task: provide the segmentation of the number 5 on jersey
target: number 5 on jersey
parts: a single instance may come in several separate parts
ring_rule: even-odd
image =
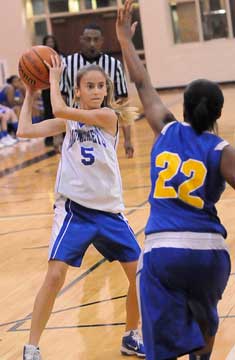
[[[82,156],[81,161],[82,163],[87,166],[87,165],[91,165],[95,162],[94,149],[93,147],[81,147],[81,158]]]
[[[160,171],[155,186],[154,194],[154,198],[178,198],[192,206],[201,209],[204,205],[204,201],[200,197],[190,194],[201,187],[204,183],[207,172],[205,165],[200,161],[192,159],[189,159],[183,162],[182,161],[178,154],[165,151],[156,157],[155,163],[156,167],[165,168]],[[174,187],[170,186],[166,186],[166,183],[175,177],[179,172],[183,173],[188,179],[181,183],[178,188],[177,192]]]

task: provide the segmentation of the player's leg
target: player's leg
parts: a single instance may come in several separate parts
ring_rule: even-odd
[[[44,329],[52,311],[53,306],[57,295],[64,283],[66,274],[67,273],[68,265],[62,262],[58,261],[50,261],[48,265],[48,269],[46,277],[42,286],[37,295],[34,305],[32,319],[29,343],[33,345],[38,345],[41,334]]]
[[[120,263],[127,277],[129,282],[129,286],[127,295],[126,306],[126,331],[131,331],[129,330],[137,329],[139,324],[139,312],[137,296],[136,287],[136,277],[137,261],[125,263],[122,262]]]
[[[55,212],[49,249],[49,262],[47,275],[41,288],[36,298],[33,311],[32,322],[29,342],[30,346],[25,346],[23,360],[41,360],[39,349],[37,347],[41,334],[45,327],[51,313],[55,299],[64,282],[68,267],[68,265],[80,267],[83,256],[96,230],[91,227],[88,222],[83,221],[87,213],[84,209],[80,220],[79,206],[68,199],[61,197],[57,199],[54,208]]]
[[[126,304],[126,331],[122,340],[121,352],[126,355],[137,355],[140,357],[145,357],[145,353],[143,343],[138,331],[139,319],[139,313],[136,289],[136,275],[137,263],[140,253],[140,248],[133,232],[128,223],[127,219],[122,214],[100,213],[97,216],[97,222],[101,224],[99,235],[93,242],[93,244],[102,255],[110,261],[117,260],[120,262],[129,281],[129,286]]]
[[[193,293],[194,301],[190,301],[190,307],[198,323],[205,340],[205,346],[201,349],[189,355],[189,360],[210,360],[211,355],[219,322],[217,310],[217,305],[222,296],[222,295],[227,283],[231,269],[229,256],[226,250],[204,250],[203,254],[202,256],[202,250],[200,256],[202,270],[204,265],[204,269],[208,270],[203,272],[201,278],[199,272],[197,276],[200,280],[198,285]]]
[[[17,118],[19,118],[21,109],[21,106],[17,105],[13,107],[13,109]]]
[[[9,115],[9,124],[10,124],[12,129],[14,133],[15,134],[16,134],[18,127],[18,117],[13,109],[9,108],[7,108],[7,111]]]
[[[215,339],[215,336],[212,336],[206,335],[206,331],[203,331],[203,323],[200,327],[203,333],[204,333],[204,337],[206,344],[206,346],[199,351],[196,352],[189,355],[189,360],[209,360],[211,356]]]
[[[204,338],[205,340],[206,346],[199,351],[196,352],[189,355],[189,360],[209,360],[212,352],[215,339],[215,336],[210,336],[205,333],[207,333],[206,329],[203,329],[203,324],[200,325],[201,330],[204,334]]]
[[[40,355],[38,345],[41,335],[46,325],[51,314],[56,297],[59,291],[63,285],[65,280],[66,272],[67,274],[68,265],[60,261],[49,261],[48,266],[48,270],[44,282],[38,293],[35,300],[32,317],[31,327],[30,331],[29,344],[24,347],[24,360],[40,360]]]
[[[145,357],[145,351],[142,338],[139,333],[138,329],[139,323],[139,310],[137,297],[136,284],[136,279],[137,261],[132,262],[120,262],[125,272],[129,282],[129,285],[126,302],[126,326],[125,333],[123,337],[122,342],[121,353],[127,355],[131,355],[135,354],[140,357]]]
[[[138,260],[140,253],[140,249],[132,229],[129,225],[127,219],[121,214],[113,214],[109,213],[105,214],[101,213],[97,216],[97,220],[102,226],[99,237],[93,241],[93,244],[102,255],[110,261],[116,260],[119,261],[128,279],[129,283],[126,306],[127,313],[126,326],[126,331],[137,329],[139,321],[139,313],[136,286],[136,273]]]

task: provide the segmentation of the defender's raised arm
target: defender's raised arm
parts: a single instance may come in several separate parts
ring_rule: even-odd
[[[137,23],[131,24],[133,0],[126,0],[124,7],[119,9],[116,24],[116,28],[117,36],[121,46],[131,78],[134,82],[143,105],[145,114],[147,119],[155,134],[158,135],[164,126],[166,121],[167,122],[174,120],[173,116],[167,108],[166,108],[152,84],[149,76],[142,63],[141,62],[133,44],[132,39],[136,29]]]

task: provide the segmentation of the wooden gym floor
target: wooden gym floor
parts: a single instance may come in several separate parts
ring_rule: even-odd
[[[31,313],[35,296],[43,280],[47,265],[48,243],[53,214],[53,189],[59,156],[54,153],[53,149],[45,148],[42,139],[18,144],[14,147],[0,150],[0,240],[1,244],[0,263],[0,360],[21,360],[22,346],[28,339]],[[124,330],[127,281],[118,263],[109,263],[91,246],[85,257],[81,268],[70,268],[65,285],[57,299],[52,316],[42,337],[40,345],[44,360],[119,360],[123,358],[119,352],[121,336]],[[150,188],[149,171],[149,155],[153,137],[145,119],[135,122],[133,129],[133,140],[135,147],[134,159],[125,159],[121,137],[118,151],[123,183],[127,217],[136,234],[138,241],[142,246],[144,238],[144,229],[149,209],[147,199]],[[219,306],[220,324],[212,360],[235,360],[235,344],[235,276],[234,265],[235,243],[235,223],[234,219],[235,193],[228,185],[218,206],[219,214],[228,231],[227,241],[232,259],[232,269],[230,279],[222,301]],[[223,116],[219,123],[220,135],[233,144],[235,143],[234,130],[234,108],[235,86],[224,86],[225,104]],[[179,90],[161,93],[165,102],[179,119],[182,119],[182,94]]]

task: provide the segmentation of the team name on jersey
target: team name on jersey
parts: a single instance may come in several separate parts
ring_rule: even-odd
[[[81,143],[88,141],[102,146],[106,148],[107,147],[105,139],[104,139],[98,131],[97,129],[88,129],[90,130],[82,129],[70,129],[70,135],[69,144],[67,149],[70,149],[76,141],[80,142]]]

